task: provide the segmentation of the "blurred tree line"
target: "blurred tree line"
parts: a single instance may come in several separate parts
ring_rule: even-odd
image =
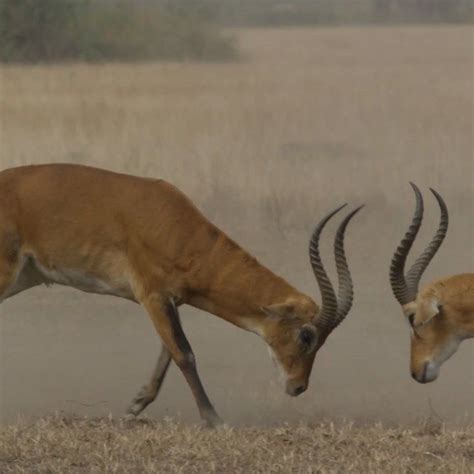
[[[206,0],[210,3],[220,4],[220,18],[223,23],[234,25],[265,26],[280,25],[299,25],[367,24],[376,23],[388,24],[405,23],[435,23],[456,22],[461,23],[473,21],[473,10],[474,0],[228,0],[220,2],[216,0]]]
[[[95,61],[110,60],[192,59],[207,60],[228,60],[237,57],[235,40],[222,32],[222,26],[324,25],[345,24],[452,22],[472,22],[474,0],[0,0],[0,62],[27,62],[73,60]]]
[[[473,18],[473,0],[373,0],[373,16],[374,20],[390,22],[398,21],[411,22],[472,22]]]
[[[233,37],[223,34],[210,13],[213,8],[211,4],[181,0],[154,1],[146,2],[127,0],[122,1],[92,0],[0,0],[0,62],[47,62],[71,60],[97,61],[110,60],[196,59],[201,60],[226,60],[234,58],[237,54]]]

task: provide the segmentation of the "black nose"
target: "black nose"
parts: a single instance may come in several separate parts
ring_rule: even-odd
[[[297,396],[305,391],[305,386],[303,385],[301,385],[297,387],[294,389],[294,393],[296,397]]]
[[[423,384],[427,383],[427,373],[428,363],[425,363],[423,368],[423,372],[421,375],[421,377],[418,377],[416,373],[413,370],[411,373],[412,378],[416,380],[418,382]]]

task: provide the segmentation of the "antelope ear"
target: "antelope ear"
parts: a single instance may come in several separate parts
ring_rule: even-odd
[[[266,306],[262,306],[261,309],[268,317],[273,318],[286,318],[290,317],[294,315],[295,307],[293,303],[289,302],[281,303]]]
[[[441,309],[441,305],[436,298],[430,298],[423,301],[419,304],[419,308],[415,315],[414,322],[414,326],[421,326],[426,324],[439,314]]]

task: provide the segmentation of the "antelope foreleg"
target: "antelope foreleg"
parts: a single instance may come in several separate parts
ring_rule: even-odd
[[[171,354],[172,358],[183,374],[193,394],[199,410],[201,417],[208,425],[213,426],[222,423],[210,401],[205,391],[198,374],[194,355],[180,323],[178,312],[172,299],[164,299],[159,296],[154,295],[143,299],[143,304],[147,310],[163,343]]]

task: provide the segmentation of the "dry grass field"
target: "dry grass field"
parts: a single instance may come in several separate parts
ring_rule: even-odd
[[[246,427],[238,429],[227,427],[217,430],[201,429],[195,426],[182,425],[166,419],[160,422],[128,422],[109,418],[93,419],[55,415],[30,424],[20,423],[0,431],[0,470],[4,473],[36,472],[47,473],[211,473],[324,473],[332,472],[351,473],[398,473],[471,473],[474,467],[473,427],[450,432],[438,424],[426,424],[413,428],[388,428],[380,424],[369,426],[356,426],[350,423],[335,425],[329,422],[273,428]]]
[[[355,201],[381,195],[390,203],[398,200],[401,187],[408,177],[439,186],[446,179],[457,179],[456,195],[471,191],[468,180],[462,180],[471,169],[472,135],[472,32],[470,27],[414,27],[409,28],[249,30],[240,34],[243,62],[226,64],[134,64],[78,65],[51,67],[2,67],[2,143],[0,159],[2,167],[38,162],[80,162],[128,172],[169,178],[191,195],[206,211],[228,213],[232,205],[245,211],[246,221],[266,214],[274,198],[285,212],[281,223],[292,228],[314,223],[314,212],[332,205],[337,198]],[[222,195],[226,196],[226,209],[215,200]],[[317,202],[315,208],[307,209],[309,200]],[[361,182],[370,183],[370,189],[361,189]],[[337,182],[338,194],[329,193]]]
[[[0,431],[0,471],[5,472],[442,472],[473,472],[474,344],[468,340],[442,370],[439,381],[419,386],[408,376],[409,332],[388,286],[388,263],[414,207],[408,181],[415,181],[425,192],[430,185],[442,193],[450,207],[451,223],[446,242],[426,273],[425,279],[474,270],[472,27],[423,27],[283,29],[237,31],[243,58],[238,63],[166,63],[0,67],[0,169],[27,163],[75,162],[170,180],[188,194],[209,218],[276,272],[307,293],[318,296],[307,258],[307,240],[312,227],[324,212],[346,201],[367,206],[348,231],[347,251],[355,283],[355,307],[318,356],[308,392],[290,401],[274,381],[275,373],[263,345],[256,338],[195,309],[183,308],[184,325],[196,355],[203,381],[220,414],[235,428],[214,433],[196,429],[197,413],[188,389],[175,369],[171,370],[160,397],[146,412],[156,423],[125,426],[119,421],[69,418],[72,413],[91,417],[118,416],[149,375],[160,346],[149,322],[140,307],[111,298],[88,295],[63,288],[35,289],[7,301],[0,306],[0,413],[4,426]],[[436,226],[439,210],[426,193],[426,223],[413,250],[420,251]],[[447,427],[425,432],[419,423],[430,414],[431,403]],[[331,240],[334,227],[328,229],[322,251],[333,275]],[[18,415],[36,419],[59,409],[69,415],[16,423]]]

